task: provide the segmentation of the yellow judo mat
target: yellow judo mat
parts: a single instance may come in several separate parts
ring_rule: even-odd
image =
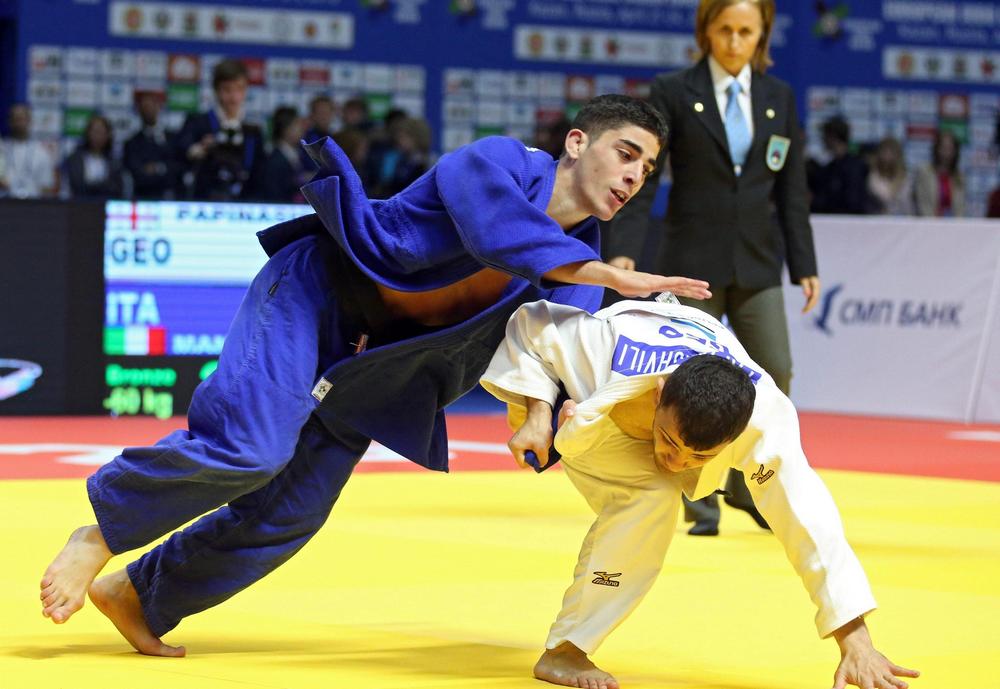
[[[573,571],[578,547],[591,521],[584,502],[561,473],[461,472],[450,475],[407,473],[360,473],[351,480],[325,529],[283,568],[224,604],[185,621],[164,640],[188,646],[187,659],[148,658],[134,653],[90,603],[63,627],[41,617],[37,581],[73,526],[92,521],[82,480],[0,481],[3,565],[0,569],[0,689],[320,688],[331,689],[490,688],[546,688],[529,675]],[[1000,689],[1000,484],[994,483],[822,471],[842,511],[848,535],[871,578],[880,609],[868,619],[877,647],[898,663],[920,669],[924,675],[910,684],[921,689]],[[834,641],[817,639],[811,603],[774,537],[758,529],[745,514],[724,508],[720,538],[696,538],[677,533],[661,577],[646,600],[593,657],[599,666],[615,675],[624,689],[829,689],[839,655]],[[123,566],[130,558],[123,555],[108,567]]]

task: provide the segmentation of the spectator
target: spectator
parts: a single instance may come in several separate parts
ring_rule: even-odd
[[[821,131],[824,146],[832,159],[817,172],[811,210],[816,213],[848,214],[864,214],[868,206],[867,193],[867,168],[863,160],[850,150],[850,126],[842,116],[834,116],[823,123]]]
[[[120,198],[124,196],[124,180],[121,164],[112,154],[113,137],[110,121],[102,115],[94,114],[88,119],[80,145],[67,159],[64,164],[71,196],[75,198],[93,198],[97,199]]]
[[[369,107],[367,101],[360,97],[353,97],[344,102],[342,109],[342,128],[347,129],[351,128],[360,130],[368,135],[375,124],[371,120]]]
[[[867,183],[871,212],[875,214],[902,215],[913,215],[914,211],[912,198],[913,190],[912,180],[907,170],[902,144],[895,137],[886,137],[879,142],[873,154],[873,161],[868,177]]]
[[[769,42],[776,12],[774,0],[700,0],[696,13],[695,38],[702,55],[696,66],[656,76],[652,85],[650,103],[665,116],[671,135],[658,163],[669,155],[672,177],[665,224],[660,224],[664,240],[654,272],[688,275],[709,281],[713,295],[708,301],[684,302],[720,318],[725,314],[750,356],[768,372],[782,391],[788,393],[792,366],[782,284],[782,265],[787,262],[792,282],[801,284],[807,312],[818,302],[820,287],[809,215],[803,148],[793,90],[789,85],[765,72],[770,65]],[[648,181],[612,224],[607,256],[638,261],[657,186]],[[715,494],[686,505],[685,518],[696,523],[688,533],[708,537],[719,534],[720,509]],[[727,504],[746,511],[764,528],[768,525],[754,506],[742,475],[734,471],[727,481]]]
[[[392,156],[384,158],[379,181],[372,193],[373,198],[387,198],[401,191],[427,171],[430,167],[431,133],[429,124],[422,118],[403,117],[392,125]]]
[[[141,120],[141,129],[124,143],[124,166],[133,179],[133,196],[142,199],[173,199],[177,193],[178,175],[178,165],[173,153],[176,145],[174,133],[166,132],[159,119],[164,103],[164,95],[161,91],[139,90],[134,94],[135,104]]]
[[[405,120],[408,116],[405,110],[394,108],[385,113],[381,127],[368,129],[367,134],[369,141],[369,148],[366,174],[362,176],[365,186],[369,191],[369,196],[373,198],[385,198],[389,195],[385,190],[390,186],[390,182],[401,153],[396,145],[396,132],[401,122]]]
[[[318,95],[311,100],[309,106],[309,116],[308,125],[303,136],[304,140],[309,143],[331,135],[335,132],[334,121],[336,114],[336,108],[334,102],[328,95]]]
[[[262,176],[257,188],[257,197],[262,200],[285,203],[304,203],[304,198],[299,189],[313,175],[313,169],[304,165],[299,154],[301,149],[300,145],[305,123],[294,107],[283,106],[276,109],[272,118],[272,139],[273,149],[266,159]]]
[[[368,158],[370,147],[368,137],[358,129],[343,129],[333,135],[332,139],[345,153],[357,173],[362,177],[362,171],[366,171],[368,167]]]
[[[0,172],[0,196],[5,195],[14,198],[34,198],[54,196],[59,185],[53,157],[44,144],[30,137],[31,123],[31,110],[27,104],[18,103],[11,106],[8,112],[9,137],[2,142],[1,154],[4,161],[5,172]]]
[[[931,163],[918,168],[914,184],[914,199],[918,216],[962,217],[966,214],[965,207],[965,188],[963,176],[958,168],[959,158],[959,143],[952,132],[938,129],[933,142]]]
[[[328,95],[317,95],[309,102],[309,118],[302,137],[307,144],[332,135],[336,130],[334,123],[336,115],[336,107],[334,102]],[[316,170],[316,165],[306,152],[304,148],[298,147],[299,155],[305,169],[310,170]]]
[[[554,158],[559,158],[563,151],[563,143],[570,128],[570,122],[564,115],[553,121],[539,124],[535,130],[533,146],[550,154]]]
[[[211,111],[188,116],[178,137],[178,145],[182,158],[190,166],[192,197],[199,199],[225,201],[251,196],[259,179],[265,156],[261,128],[245,121],[244,108],[248,84],[247,69],[239,60],[225,59],[214,67],[212,82],[216,103]]]

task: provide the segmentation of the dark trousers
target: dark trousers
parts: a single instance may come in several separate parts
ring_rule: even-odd
[[[772,377],[781,391],[788,395],[792,373],[791,357],[787,323],[785,315],[782,288],[778,286],[759,290],[751,290],[735,287],[713,289],[713,297],[707,300],[680,299],[684,304],[698,308],[720,319],[726,315],[732,329],[752,359]],[[686,521],[719,525],[720,513],[717,495],[713,494],[696,502],[684,499]],[[727,479],[726,490],[735,504],[748,506],[754,504],[741,472],[732,469]]]
[[[318,403],[310,394],[320,373],[351,353],[350,343],[357,326],[340,308],[315,237],[296,241],[275,254],[254,279],[233,322],[216,371],[197,388],[189,412],[189,430],[172,433],[152,447],[128,448],[88,479],[88,491],[102,534],[114,554],[144,546],[195,518],[214,509],[128,566],[128,574],[138,593],[147,623],[158,637],[173,628],[184,617],[222,602],[288,560],[322,526],[341,490],[370,441],[349,429],[324,427],[312,414]]]

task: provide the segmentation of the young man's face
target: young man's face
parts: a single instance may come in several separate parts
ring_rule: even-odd
[[[227,117],[236,117],[241,111],[246,98],[248,85],[247,78],[241,78],[223,81],[220,82],[215,92],[217,100],[221,108]]]
[[[653,426],[654,461],[659,469],[669,472],[678,472],[703,466],[728,446],[728,441],[706,450],[695,450],[687,446],[681,438],[680,427],[673,407],[658,406],[655,412]]]
[[[741,2],[725,8],[706,28],[706,35],[710,44],[710,52],[717,62],[729,73],[735,76],[751,61],[761,39],[763,31],[763,19],[757,6],[749,2]]]
[[[580,165],[577,184],[581,202],[588,213],[602,220],[610,220],[641,187],[647,177],[654,171],[660,144],[654,134],[638,126],[628,125],[623,127],[604,131],[597,139],[590,138],[579,130],[572,130],[567,138],[569,146],[575,147],[574,154]]]

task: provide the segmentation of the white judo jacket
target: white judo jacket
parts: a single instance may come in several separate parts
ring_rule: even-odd
[[[555,442],[567,474],[598,516],[584,540],[574,577],[545,646],[551,649],[568,640],[589,655],[631,612],[649,590],[659,571],[676,527],[682,492],[697,500],[720,488],[730,466],[743,471],[755,504],[768,521],[817,608],[815,622],[821,638],[876,606],[866,575],[845,537],[837,508],[824,484],[808,464],[801,447],[797,415],[792,403],[748,355],[733,334],[712,316],[688,306],[626,300],[592,315],[579,309],[541,301],[521,306],[510,319],[505,336],[481,382],[488,391],[511,407],[511,419],[525,418],[527,396],[555,404],[561,384],[577,405],[576,414],[556,433]],[[656,387],[657,377],[667,375],[687,358],[704,352],[726,357],[744,369],[756,386],[755,406],[747,430],[704,467],[671,474],[654,466],[652,441],[628,437],[608,415],[616,404],[641,396]]]

